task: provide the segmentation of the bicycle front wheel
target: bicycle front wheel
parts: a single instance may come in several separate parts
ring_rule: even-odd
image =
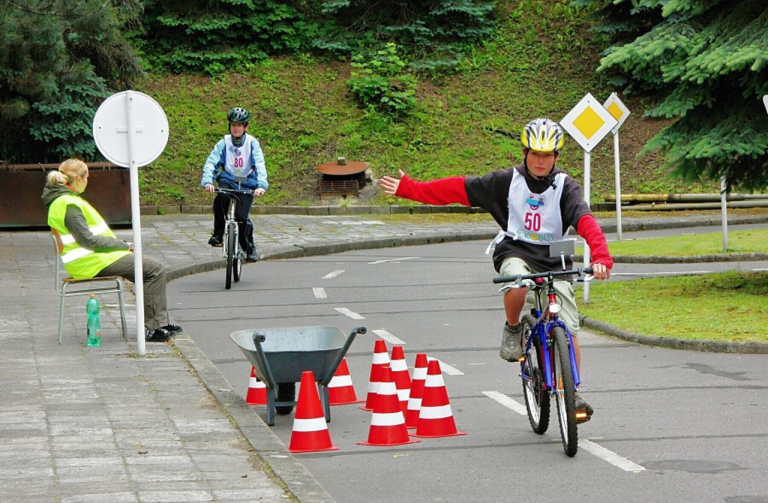
[[[234,282],[239,282],[241,278],[242,265],[243,259],[241,251],[239,244],[236,247],[233,266],[233,276]]]
[[[560,327],[554,327],[552,331],[554,374],[554,393],[556,398],[561,436],[564,450],[568,456],[574,456],[578,449],[578,435],[576,419],[574,382],[568,343],[564,329]]]
[[[232,282],[233,270],[235,264],[237,249],[237,233],[234,227],[237,224],[230,224],[227,234],[227,262],[226,267],[225,288],[230,290]]]
[[[529,350],[525,353],[525,357],[521,367],[521,375],[526,407],[530,424],[534,432],[538,434],[544,434],[548,429],[550,414],[550,398],[545,384],[541,361],[542,350],[540,338],[534,336]],[[532,331],[537,321],[530,315],[524,315],[521,321],[524,348],[528,339],[532,336]]]

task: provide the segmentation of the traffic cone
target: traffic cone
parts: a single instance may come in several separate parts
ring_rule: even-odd
[[[246,398],[246,403],[249,405],[266,405],[267,403],[266,385],[255,375],[255,368],[252,367]]]
[[[392,351],[390,367],[392,372],[396,387],[399,400],[403,414],[406,414],[411,386],[411,381],[402,346],[393,346]]]
[[[358,442],[358,445],[381,446],[390,446],[401,445],[419,442],[410,438],[405,424],[405,420],[397,396],[397,392],[391,369],[388,365],[381,369],[376,398],[370,426],[368,440],[364,442]]]
[[[406,418],[406,428],[417,428],[418,424],[419,416],[423,395],[425,381],[427,377],[428,363],[427,355],[424,353],[417,353],[415,363],[405,418]]]
[[[373,356],[368,386],[368,391],[365,405],[360,406],[361,410],[372,411],[376,400],[377,390],[379,382],[381,370],[385,365],[389,365],[390,361],[386,346],[386,342],[382,339],[377,339],[375,343]]]
[[[344,357],[328,385],[329,397],[329,405],[342,405],[363,402],[357,398],[352,382],[347,363]]]
[[[332,444],[314,376],[313,371],[303,371],[290,443],[287,450],[293,453],[338,450],[338,447]]]
[[[438,437],[466,435],[466,432],[457,431],[440,367],[439,360],[431,360],[428,365],[428,369],[417,427],[414,437]]]

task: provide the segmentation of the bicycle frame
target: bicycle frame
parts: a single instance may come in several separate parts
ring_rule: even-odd
[[[217,188],[216,192],[226,194],[229,198],[229,203],[227,212],[225,215],[223,242],[227,244],[227,239],[231,227],[233,231],[237,250],[238,257],[242,255],[243,253],[239,240],[239,229],[238,222],[236,219],[236,198],[238,193],[248,193],[250,192],[237,189],[231,189]],[[228,251],[225,245],[222,250],[224,259],[228,257]],[[231,225],[233,223],[236,225]]]
[[[227,262],[225,280],[225,289],[231,289],[232,278],[236,282],[240,282],[242,264],[246,257],[243,249],[240,244],[239,235],[239,223],[236,218],[237,198],[239,194],[251,194],[249,190],[217,188],[215,192],[225,194],[229,197],[229,204],[225,217],[223,237],[223,256]]]
[[[542,356],[546,387],[551,393],[555,393],[554,372],[552,357],[552,328],[561,327],[566,334],[568,345],[574,384],[577,392],[580,384],[579,372],[576,363],[576,358],[573,346],[572,334],[558,315],[560,308],[554,288],[554,278],[550,281],[544,282],[539,278],[532,290],[536,298],[535,306],[530,313],[536,318],[536,322],[532,330],[531,335],[526,343],[525,353],[529,354],[534,337],[538,338],[542,347]],[[548,301],[545,309],[541,299],[540,290],[547,288]]]

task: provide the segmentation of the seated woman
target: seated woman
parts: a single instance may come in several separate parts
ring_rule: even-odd
[[[120,276],[132,282],[135,278],[133,244],[118,239],[98,212],[80,195],[87,187],[89,174],[87,165],[80,160],[68,159],[59,166],[57,171],[49,171],[42,198],[48,212],[48,225],[59,233],[64,244],[61,257],[68,274],[73,278],[91,278],[101,276]],[[147,342],[166,342],[183,329],[175,323],[167,311],[166,290],[166,275],[164,266],[155,259],[143,256],[142,266],[143,272],[145,338]]]

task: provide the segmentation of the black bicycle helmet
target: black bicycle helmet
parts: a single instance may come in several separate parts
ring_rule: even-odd
[[[228,120],[230,124],[233,123],[248,125],[251,117],[251,113],[244,108],[240,107],[235,107],[230,110],[227,115]]]

